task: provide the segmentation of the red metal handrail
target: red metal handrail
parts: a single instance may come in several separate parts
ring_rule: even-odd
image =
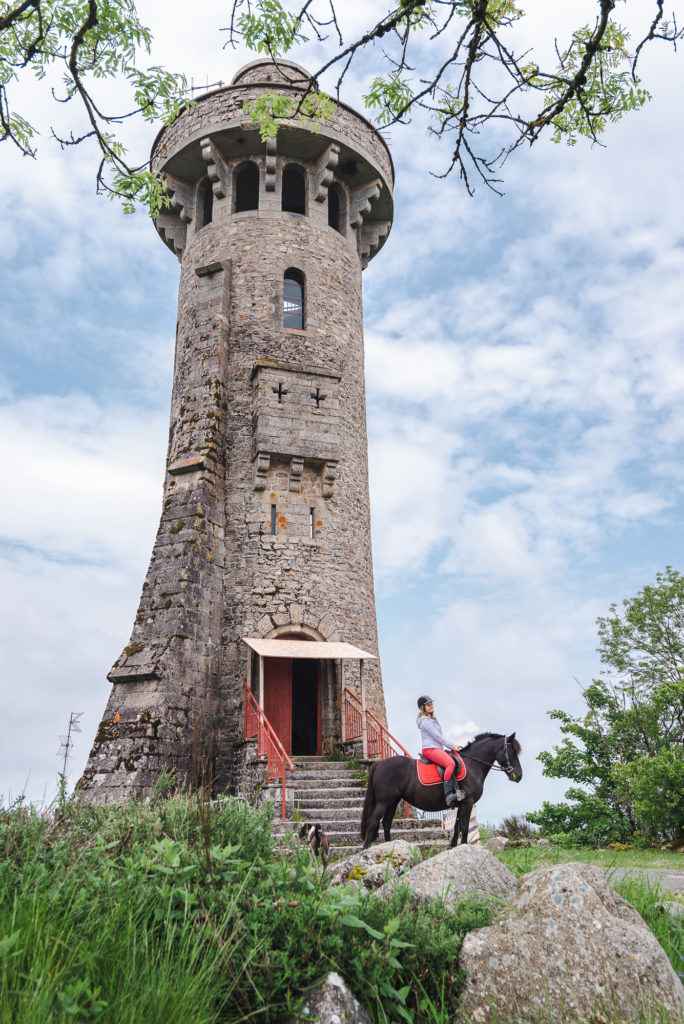
[[[354,740],[362,737],[362,706],[360,700],[352,691],[345,687],[343,693],[344,735],[344,741]]]
[[[245,696],[245,739],[257,738],[258,745],[257,750],[259,757],[266,753],[267,763],[267,783],[276,778],[282,778],[282,790],[281,813],[283,822],[286,817],[286,773],[288,769],[294,773],[294,766],[284,749],[282,744],[257,701],[252,691],[245,680],[244,684]]]
[[[370,710],[366,709],[367,748],[369,757],[379,757],[383,759],[394,755],[413,757],[408,751],[385,727]]]

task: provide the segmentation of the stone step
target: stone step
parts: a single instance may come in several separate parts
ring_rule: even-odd
[[[315,770],[326,771],[352,771],[347,761],[325,761],[319,758],[309,757],[311,758],[296,756],[291,759],[296,771],[302,770],[303,771]]]
[[[313,776],[288,777],[287,782],[288,787],[297,790],[318,790],[333,791],[339,788],[353,788],[364,795],[367,787],[362,781],[356,779],[348,773],[342,773],[334,777],[326,776],[317,777]]]
[[[295,794],[300,803],[305,803],[309,806],[330,806],[350,804],[362,808],[364,804],[364,796],[356,791],[347,789],[341,789],[333,791],[309,791],[303,790],[299,792],[295,790]]]
[[[392,828],[392,833],[395,838],[402,838],[412,843],[414,837],[422,842],[437,840],[448,839],[441,828],[425,826],[421,822],[419,827],[410,821],[402,823],[395,821]],[[329,836],[331,843],[339,842],[341,837],[349,838],[359,842],[359,824],[352,825],[347,821],[319,821],[322,831]],[[273,829],[273,836],[278,838],[296,833],[301,826],[300,822],[278,822]]]
[[[412,846],[416,846],[423,850],[432,848],[443,849],[447,847],[450,840],[443,833],[433,836],[424,834],[408,835],[398,835],[393,832],[392,839],[402,838]],[[330,840],[331,850],[336,851],[342,848],[359,849],[363,845],[359,832],[350,830],[346,832],[326,833]],[[287,848],[289,844],[288,840],[293,841],[291,834],[281,835],[274,835],[275,844],[280,848]],[[377,842],[384,842],[382,832],[378,838]]]

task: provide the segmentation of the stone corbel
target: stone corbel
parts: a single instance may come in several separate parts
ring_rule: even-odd
[[[178,213],[167,208],[162,210],[155,220],[155,226],[164,243],[181,259],[186,243],[187,223],[181,221]]]
[[[371,221],[363,224],[359,233],[359,250],[364,270],[370,259],[378,249],[389,232],[391,225],[391,221]]]
[[[325,201],[327,197],[329,187],[332,183],[335,169],[339,160],[340,148],[337,143],[331,143],[317,163],[312,176],[312,181],[315,201],[321,203]]]
[[[325,462],[323,470],[322,487],[322,497],[327,498],[332,497],[337,470],[337,461],[330,460]]]
[[[370,212],[372,203],[379,197],[381,190],[381,185],[380,178],[352,192],[350,200],[350,223],[353,228],[360,228],[364,220]]]
[[[171,208],[179,214],[181,220],[187,224],[193,220],[194,205],[195,201],[194,189],[186,182],[167,173],[163,177],[170,200]]]
[[[214,196],[219,199],[225,198],[226,192],[226,184],[229,179],[229,173],[220,151],[209,137],[205,137],[200,143],[202,158],[207,166],[207,175],[212,184]]]
[[[301,487],[302,476],[304,465],[304,458],[294,456],[291,460],[290,465],[290,469],[289,492],[301,492]]]
[[[275,191],[276,175],[277,138],[266,139],[265,149],[266,147],[265,168],[265,190],[271,192]]]
[[[258,491],[263,491],[266,486],[268,471],[270,467],[270,454],[265,452],[259,452],[256,457],[254,464],[254,489]]]

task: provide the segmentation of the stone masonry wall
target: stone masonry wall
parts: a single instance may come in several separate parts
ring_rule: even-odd
[[[109,675],[113,690],[79,788],[90,801],[148,795],[163,766],[172,767],[196,785],[204,772],[216,779],[218,789],[235,787],[244,775],[243,680],[247,674],[247,648],[240,638],[302,633],[316,639],[348,641],[372,653],[378,652],[371,551],[359,238],[352,224],[353,196],[338,182],[344,215],[339,231],[329,226],[320,166],[307,164],[307,210],[305,216],[281,211],[282,172],[298,142],[288,136],[289,153],[268,163],[262,151],[253,155],[261,173],[259,209],[234,214],[234,159],[215,172],[213,215],[205,226],[200,213],[201,176],[174,185],[183,202],[160,217],[166,239],[181,239],[174,248],[182,254],[171,422],[161,521],[131,638]],[[188,143],[192,150],[211,122],[234,115],[247,89],[256,94],[260,87],[251,82],[206,97],[163,132],[154,147],[154,166],[163,168],[164,156]],[[334,123],[349,145],[363,146],[392,178],[387,147],[370,125],[347,108],[338,107]],[[340,665],[328,664],[323,674],[322,708],[324,745],[340,739]],[[283,275],[291,267],[305,274],[305,322],[303,330],[283,327]],[[365,663],[367,704],[383,722],[386,718],[379,660]],[[344,682],[359,691],[359,663],[347,662]],[[276,505],[276,530],[273,534],[271,506]]]

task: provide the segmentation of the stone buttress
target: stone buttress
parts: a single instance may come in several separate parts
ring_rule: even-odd
[[[249,102],[275,89],[298,101],[308,78],[298,65],[260,60],[241,69],[229,87],[205,94],[156,138],[151,167],[164,175],[171,203],[156,220],[157,231],[181,262],[171,422],[161,520],[131,637],[109,674],[112,692],[79,787],[90,802],[148,796],[164,767],[196,785],[210,777],[216,789],[230,788],[244,731],[244,690],[249,652],[241,637],[343,640],[378,654],[370,533],[361,284],[362,269],[383,243],[391,227],[393,168],[384,139],[362,116],[338,102],[332,119],[314,132],[296,117],[280,126],[276,138],[263,142],[248,115]],[[341,739],[341,664],[321,661],[316,678],[288,679],[300,695],[318,693],[315,753],[331,750]],[[379,660],[366,662],[366,703],[383,723],[386,719]],[[358,663],[347,663],[345,685],[358,688]],[[295,722],[289,742],[293,753],[298,742]],[[268,685],[277,688],[281,664]]]

